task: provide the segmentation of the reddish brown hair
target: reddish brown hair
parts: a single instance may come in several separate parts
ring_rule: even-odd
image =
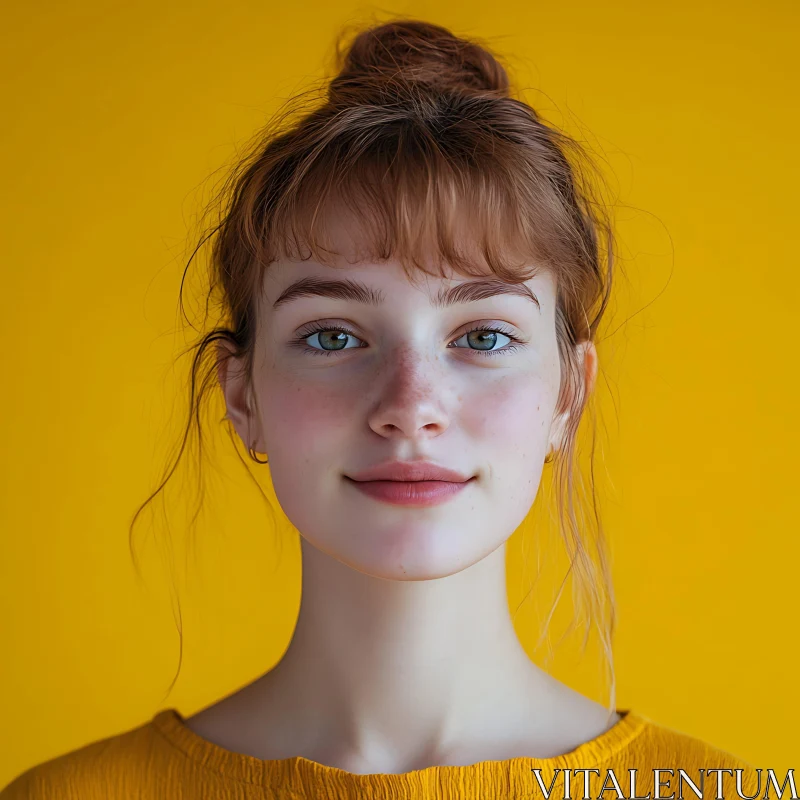
[[[575,507],[585,488],[575,470],[577,430],[589,400],[575,345],[594,338],[609,300],[614,250],[609,214],[597,191],[603,180],[581,145],[543,120],[529,104],[513,96],[506,69],[484,44],[457,37],[440,25],[401,19],[359,31],[348,45],[337,44],[337,73],[320,92],[299,94],[254,141],[251,152],[237,163],[221,190],[221,215],[192,254],[211,241],[209,302],[216,297],[225,319],[193,344],[189,418],[179,450],[158,488],[135,513],[130,532],[144,507],[162,490],[174,472],[194,429],[202,452],[201,405],[208,392],[217,388],[219,366],[234,355],[251,375],[256,323],[256,299],[269,264],[280,258],[309,259],[335,266],[339,256],[325,240],[327,211],[345,208],[359,224],[359,259],[399,259],[411,281],[419,273],[440,274],[443,265],[466,277],[492,273],[504,281],[522,282],[543,268],[552,272],[557,286],[556,330],[562,377],[557,411],[570,410],[565,439],[553,462],[560,526],[578,589],[576,599],[586,624],[585,644],[592,621],[597,624],[610,667],[614,618],[613,590],[592,471],[589,475],[590,516],[578,515]]]

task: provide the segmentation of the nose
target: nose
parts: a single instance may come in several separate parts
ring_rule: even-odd
[[[409,439],[416,440],[437,437],[449,427],[449,417],[444,404],[446,393],[440,368],[434,361],[406,348],[403,353],[397,353],[378,378],[378,399],[369,414],[368,424],[373,431],[386,438]]]

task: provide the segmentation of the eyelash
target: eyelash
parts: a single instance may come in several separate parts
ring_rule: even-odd
[[[339,350],[327,350],[311,347],[306,344],[305,340],[316,333],[336,331],[358,338],[353,331],[340,325],[316,325],[312,328],[305,331],[289,344],[296,346],[305,351],[310,351],[317,355],[330,356],[343,351]],[[517,350],[522,341],[510,331],[500,326],[484,326],[478,325],[462,333],[457,340],[475,331],[500,333],[508,337],[514,343],[497,350],[478,350],[470,348],[450,348],[453,349],[464,349],[485,356],[492,356],[503,353],[508,353]],[[358,348],[345,348],[349,349],[360,349]]]

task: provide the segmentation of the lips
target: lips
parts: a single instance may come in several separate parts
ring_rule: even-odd
[[[476,478],[430,462],[399,462],[395,461],[376,466],[346,478],[358,490],[376,500],[394,505],[424,507],[442,504],[462,491]]]

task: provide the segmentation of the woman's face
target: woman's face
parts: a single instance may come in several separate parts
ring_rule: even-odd
[[[259,416],[250,420],[236,410],[235,390],[226,387],[229,414],[247,446],[256,441],[256,452],[267,453],[275,492],[284,512],[308,543],[363,573],[388,579],[417,580],[449,576],[479,561],[502,545],[524,519],[537,495],[544,459],[551,444],[558,446],[563,420],[554,418],[560,375],[555,328],[555,283],[545,271],[523,284],[523,292],[492,294],[492,285],[480,291],[464,291],[488,279],[423,277],[419,286],[412,285],[397,262],[331,268],[314,262],[279,261],[268,267],[260,308],[253,378]],[[470,480],[441,502],[398,504],[379,494],[386,483],[359,486],[352,478],[377,465],[421,460],[454,470]],[[304,289],[291,291],[292,283],[311,279]]]

